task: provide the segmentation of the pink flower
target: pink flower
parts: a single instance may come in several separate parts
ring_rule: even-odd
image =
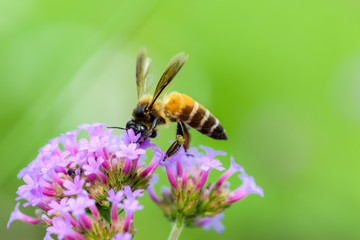
[[[130,143],[129,145],[121,144],[120,146],[120,150],[116,152],[116,156],[122,158],[120,157],[124,157],[128,159],[133,160],[139,158],[140,155],[145,154],[145,150],[143,149],[138,149],[136,143]]]

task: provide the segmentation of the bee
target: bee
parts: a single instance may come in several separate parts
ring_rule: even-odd
[[[143,46],[138,53],[136,64],[136,81],[138,101],[132,113],[132,119],[126,123],[126,130],[132,129],[136,134],[141,133],[140,139],[153,138],[157,136],[157,126],[166,124],[167,120],[177,123],[176,137],[176,141],[171,144],[166,153],[163,160],[174,155],[183,145],[186,152],[189,147],[190,141],[190,136],[188,130],[189,126],[206,135],[212,138],[222,140],[227,140],[227,136],[223,126],[215,116],[207,109],[189,96],[176,92],[172,92],[161,101],[160,97],[179,71],[189,57],[182,52],[174,56],[170,61],[160,79],[152,96],[148,94],[150,82],[152,77],[151,66],[151,59],[146,57],[146,50]]]

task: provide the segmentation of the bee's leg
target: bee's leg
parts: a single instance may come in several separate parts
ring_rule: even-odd
[[[185,141],[183,146],[187,156],[195,157],[194,156],[194,155],[188,153],[187,151],[190,147],[190,135],[188,131],[189,127],[185,124],[186,123],[180,122],[182,126],[184,134],[184,137]]]
[[[185,141],[183,145],[184,147],[184,149],[186,153],[190,146],[190,136],[188,130],[188,126],[183,122],[179,121],[178,124],[180,124],[181,128],[184,138]],[[179,128],[177,131],[177,135],[182,134],[180,133],[179,132]]]
[[[159,121],[160,117],[158,117],[160,116],[156,117],[152,123],[151,128],[144,132],[143,133],[139,139],[138,141],[142,139],[147,139],[145,138],[152,137],[152,138],[156,137],[156,127]]]
[[[185,124],[180,121],[178,121],[177,124],[176,141],[171,144],[164,157],[163,161],[167,160],[165,159],[172,156],[179,150],[182,145],[184,145],[185,151],[186,151],[189,145],[189,134],[185,125]]]

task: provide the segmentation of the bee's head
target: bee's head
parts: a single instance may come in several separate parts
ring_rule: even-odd
[[[126,126],[126,130],[131,129],[135,132],[135,134],[141,133],[141,134],[147,130],[146,126],[143,125],[134,121],[135,120],[131,120],[127,122]]]

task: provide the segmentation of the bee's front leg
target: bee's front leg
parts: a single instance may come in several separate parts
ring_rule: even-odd
[[[176,141],[171,144],[164,157],[163,161],[164,161],[169,157],[173,156],[180,148],[183,144],[185,151],[187,151],[189,144],[190,136],[186,127],[184,123],[180,121],[178,121],[177,124]]]
[[[159,115],[158,117],[156,117],[152,123],[152,124],[149,130],[144,131],[138,141],[142,140],[140,139],[145,139],[149,137],[153,138],[157,136],[156,128],[160,119]]]

